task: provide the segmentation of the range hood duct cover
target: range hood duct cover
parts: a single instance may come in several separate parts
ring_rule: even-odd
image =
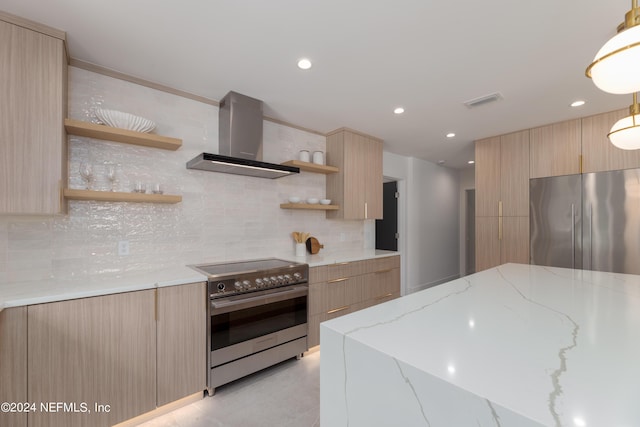
[[[219,154],[202,153],[187,163],[187,169],[192,169],[274,179],[300,172],[299,168],[264,162],[262,161],[263,137],[263,102],[257,99],[231,91],[220,101],[219,110]]]

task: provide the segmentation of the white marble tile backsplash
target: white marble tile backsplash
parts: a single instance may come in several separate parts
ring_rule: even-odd
[[[218,153],[218,111],[217,107],[73,67],[69,68],[69,118],[95,122],[93,111],[98,107],[120,110],[143,116],[157,122],[155,133],[183,139],[183,146],[176,152],[69,136],[69,188],[84,188],[85,184],[78,173],[80,162],[91,162],[94,170],[93,190],[109,190],[111,185],[106,176],[105,162],[117,164],[115,186],[117,191],[131,191],[135,182],[160,183],[166,193],[183,195],[183,202],[174,205],[70,201],[68,216],[0,216],[0,284],[36,280],[77,278],[86,275],[117,275],[136,270],[152,270],[167,265],[185,264],[265,257],[294,251],[290,231],[309,231],[325,245],[325,250],[343,250],[362,249],[365,245],[364,221],[327,220],[323,211],[293,211],[278,208],[291,196],[325,198],[325,175],[303,172],[298,175],[275,180],[237,176],[186,169],[185,163],[202,151]],[[325,151],[326,140],[323,136],[264,121],[264,160],[277,163],[296,158],[300,149]],[[118,243],[121,239],[129,242],[129,256],[118,255]]]

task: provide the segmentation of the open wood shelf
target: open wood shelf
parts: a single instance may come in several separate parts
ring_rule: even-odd
[[[327,174],[335,173],[340,172],[338,168],[333,166],[323,165],[306,162],[301,161],[297,160],[290,160],[281,164],[287,166],[297,167],[304,171],[316,173]]]
[[[317,204],[295,203],[286,203],[280,205],[280,208],[285,209],[290,209],[313,210],[337,210],[340,208],[339,205],[325,205]]]
[[[182,196],[177,195],[155,194],[135,193],[87,190],[71,189],[64,189],[63,195],[65,199],[71,200],[92,201],[121,202],[134,202],[157,203],[174,204],[182,201]]]
[[[153,134],[139,132],[86,122],[70,119],[65,119],[65,128],[68,134],[123,143],[175,151],[182,145],[182,140],[180,139]]]

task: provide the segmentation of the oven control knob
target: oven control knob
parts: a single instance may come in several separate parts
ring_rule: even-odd
[[[272,285],[278,284],[278,280],[276,276],[271,276],[270,278],[271,284],[274,284]]]
[[[279,284],[284,284],[285,282],[284,276],[280,275],[278,277],[277,275],[278,281]]]
[[[221,282],[217,284],[217,288],[219,292],[220,292],[224,291],[225,287],[225,284]]]
[[[244,280],[242,283],[244,289],[249,289],[251,286],[251,282],[248,280]]]
[[[292,276],[288,274],[286,274],[285,273],[284,278],[285,283],[291,283],[292,281]]]
[[[301,273],[297,272],[295,272],[294,275],[293,275],[296,280],[302,280],[302,276],[303,277]]]
[[[265,277],[262,279],[265,284],[265,285],[269,285],[270,283],[270,279],[269,277]]]
[[[256,286],[258,287],[262,287],[264,286],[264,282],[263,279],[259,278],[258,277],[255,281]]]
[[[235,289],[237,290],[241,290],[242,288],[242,283],[240,281],[236,281],[234,284]]]

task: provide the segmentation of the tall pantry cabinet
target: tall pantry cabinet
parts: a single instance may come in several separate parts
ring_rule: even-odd
[[[66,113],[67,85],[67,60],[65,46],[65,33],[51,28],[0,12],[0,112],[0,201],[0,214],[56,214],[65,210],[61,190],[66,180],[66,137],[63,124]]]
[[[529,263],[529,130],[518,132],[477,141],[475,147],[476,211],[476,270],[479,271],[509,262]]]

